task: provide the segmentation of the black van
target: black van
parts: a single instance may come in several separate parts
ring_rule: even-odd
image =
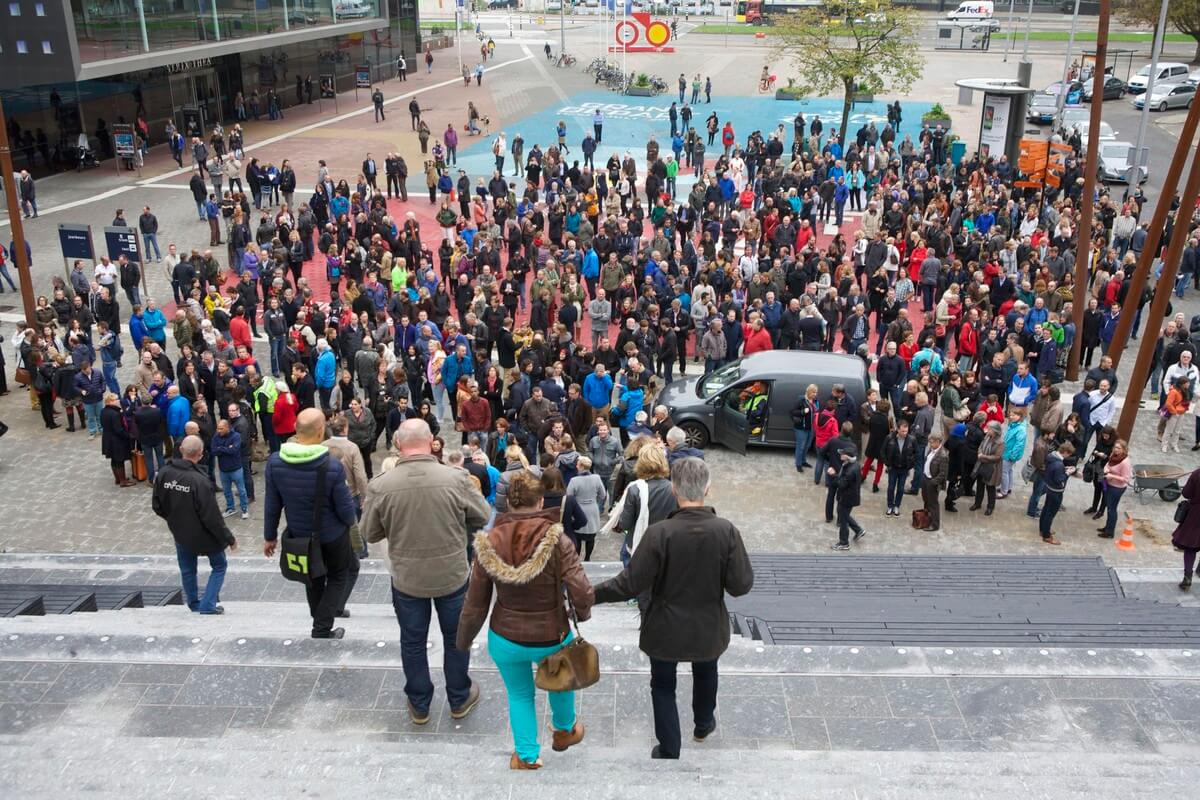
[[[795,441],[790,411],[811,383],[818,387],[820,402],[830,396],[834,384],[842,384],[856,405],[864,401],[871,381],[865,362],[856,356],[823,352],[774,350],[761,352],[736,360],[702,377],[687,377],[672,382],[658,395],[657,402],[667,407],[674,423],[686,433],[688,446],[702,448],[714,441],[745,455],[749,445],[794,447]]]

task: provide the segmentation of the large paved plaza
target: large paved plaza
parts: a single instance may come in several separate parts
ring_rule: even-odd
[[[477,646],[472,667],[486,699],[468,720],[454,721],[439,694],[431,726],[417,729],[408,716],[384,547],[374,546],[363,568],[344,642],[310,641],[303,592],[261,555],[262,507],[254,503],[248,520],[227,520],[243,547],[231,561],[223,618],[206,618],[174,606],[0,619],[0,764],[15,797],[343,797],[367,792],[437,797],[756,798],[1061,798],[1185,795],[1199,780],[1200,639],[1177,639],[1178,647],[1002,646],[955,628],[963,644],[924,641],[906,645],[768,644],[741,630],[722,662],[718,734],[668,766],[646,759],[653,740],[646,657],[638,649],[638,614],[628,605],[602,607],[582,633],[600,648],[603,679],[578,699],[589,739],[566,755],[546,753],[546,768],[534,777],[507,772],[511,742],[503,684],[483,646]],[[648,135],[669,142],[665,113],[673,95],[636,99],[603,92],[581,68],[598,51],[595,26],[576,20],[567,31],[568,48],[581,58],[575,68],[555,68],[541,52],[547,38],[557,47],[557,28],[525,28],[508,38],[504,14],[483,17],[498,46],[480,85],[463,86],[452,49],[438,51],[433,70],[413,69],[407,82],[384,81],[387,119],[376,124],[366,95],[290,110],[284,120],[246,123],[246,157],[294,163],[305,200],[323,158],[335,178],[353,178],[366,154],[402,153],[410,167],[409,202],[391,202],[392,214],[415,213],[429,231],[436,231],[406,106],[414,96],[435,135],[450,123],[463,130],[469,100],[490,120],[489,130],[547,145],[560,118],[578,139],[598,105],[607,113],[598,162],[614,153],[643,158]],[[710,503],[737,526],[754,554],[822,554],[826,556],[1099,557],[1112,571],[1114,593],[1134,603],[1197,611],[1197,600],[1176,590],[1180,557],[1169,541],[1175,504],[1127,492],[1121,508],[1132,517],[1136,550],[1118,550],[1083,513],[1093,489],[1072,480],[1056,527],[1063,547],[1046,547],[1025,510],[1030,487],[1023,483],[987,517],[964,497],[937,532],[914,530],[907,521],[919,498],[907,497],[900,518],[885,516],[885,501],[866,484],[857,517],[869,533],[848,553],[830,554],[837,528],[824,522],[825,491],[795,470],[791,451],[754,449],[744,456],[713,445],[704,455],[714,477]],[[116,489],[98,444],[84,432],[46,431],[23,391],[0,397],[0,418],[10,429],[0,441],[0,583],[177,586],[173,538],[151,509],[149,488]],[[209,227],[198,219],[183,170],[159,147],[152,150],[140,177],[103,168],[38,179],[39,218],[24,223],[33,254],[36,294],[47,293],[51,276],[63,274],[58,224],[108,225],[118,207],[131,219],[148,204],[160,220],[159,246],[206,249]],[[694,112],[698,124],[713,110],[743,134],[789,122],[798,109],[832,123],[840,116],[840,99],[778,102],[756,91],[757,74],[771,58],[770,41],[700,34],[687,23],[674,55],[629,55],[627,68],[665,76],[711,74],[714,98]],[[958,105],[954,77],[1015,75],[1016,53],[1006,59],[1002,43],[986,53],[924,51],[925,72],[903,96],[905,133],[917,133],[921,111],[942,103],[973,150],[981,108]],[[1155,434],[1156,413],[1147,393],[1130,441],[1131,459],[1187,472],[1198,464],[1189,422],[1181,453],[1161,454]],[[1184,112],[1155,115],[1146,134],[1154,169],[1145,190],[1155,200]],[[491,167],[490,137],[464,138],[458,164],[476,177]],[[1034,86],[1051,83],[1062,68],[1062,50],[1043,43],[1032,51]],[[0,294],[0,329],[12,386],[12,334],[22,314],[18,297]],[[616,573],[620,540],[601,536],[588,574],[597,579]],[[1126,100],[1105,105],[1105,121],[1132,137],[1139,119]],[[166,302],[171,289],[160,263],[146,264],[150,296]],[[885,95],[855,109],[853,121],[883,120]],[[1192,291],[1173,307],[1189,318],[1200,312],[1200,293]],[[684,730],[690,730],[690,676],[680,676]],[[427,646],[439,687],[442,642],[435,632]],[[1121,384],[1130,380],[1132,352],[1121,363]],[[905,603],[861,594],[882,608]],[[1075,599],[1077,617],[1087,616],[1087,596]],[[120,381],[132,378],[133,357],[126,357]],[[1055,586],[1046,595],[1070,596],[1069,587]]]

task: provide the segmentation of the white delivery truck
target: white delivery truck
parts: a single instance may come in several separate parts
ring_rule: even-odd
[[[990,0],[967,0],[960,3],[956,9],[947,13],[947,20],[961,22],[984,22],[992,20],[994,15],[994,2]]]

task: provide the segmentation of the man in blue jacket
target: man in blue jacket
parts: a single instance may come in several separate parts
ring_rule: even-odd
[[[602,414],[607,418],[608,409],[611,404],[613,380],[607,373],[607,369],[603,363],[597,363],[594,372],[585,378],[583,384],[583,397],[591,407]]]
[[[328,342],[324,339],[318,339],[317,344],[318,355],[314,370],[314,379],[323,409],[330,409],[332,390],[337,380],[337,369],[336,358]]]
[[[269,457],[265,472],[264,529],[264,554],[269,558],[275,555],[281,513],[286,515],[285,537],[305,537],[318,535],[326,576],[312,580],[306,588],[308,602],[313,621],[312,638],[344,638],[344,627],[333,628],[334,616],[349,617],[345,603],[353,588],[358,571],[358,563],[350,544],[349,527],[357,521],[356,509],[340,459],[330,457],[328,447],[322,444],[325,438],[325,415],[318,409],[306,409],[298,415],[295,436]],[[314,503],[323,472],[324,490],[321,497],[319,530],[314,532]]]
[[[168,434],[177,446],[186,434],[186,425],[191,417],[191,404],[189,400],[181,395],[177,385],[171,385],[167,390],[167,399],[164,412]]]

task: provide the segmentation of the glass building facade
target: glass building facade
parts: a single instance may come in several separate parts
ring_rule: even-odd
[[[145,120],[150,130],[150,145],[163,144],[168,121],[181,130],[237,120],[239,95],[246,118],[252,118],[256,103],[260,116],[267,117],[268,93],[275,92],[284,115],[297,104],[321,104],[332,113],[335,105],[319,91],[323,82],[332,81],[339,91],[353,90],[356,66],[370,65],[375,81],[395,76],[395,61],[403,51],[413,69],[420,49],[416,0],[327,0],[321,4],[298,0],[215,0],[177,0],[61,0],[69,4],[82,74],[115,64],[126,68],[108,75],[1,89],[17,169],[30,168],[40,174],[70,167],[74,162],[72,153],[81,131],[88,133],[92,148],[104,158],[112,154],[111,125]],[[320,36],[321,26],[382,22],[376,29]],[[202,55],[205,44],[235,42],[233,47],[217,45],[218,55]],[[6,49],[0,52],[0,63],[17,57]],[[162,55],[182,47],[178,62]],[[152,59],[160,64],[137,69],[138,62]],[[311,98],[306,90],[305,79],[312,80]]]

